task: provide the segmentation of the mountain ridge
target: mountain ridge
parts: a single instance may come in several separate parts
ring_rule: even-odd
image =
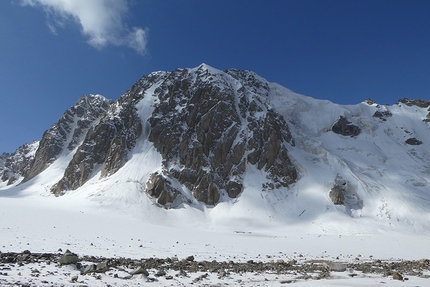
[[[186,205],[203,209],[226,210],[234,217],[247,208],[245,202],[251,203],[264,210],[263,217],[287,221],[293,216],[308,219],[343,214],[350,218],[368,218],[390,225],[404,224],[418,228],[428,229],[430,193],[426,190],[430,182],[430,166],[428,121],[430,101],[403,99],[392,105],[379,105],[369,99],[357,105],[340,105],[299,95],[275,83],[270,83],[252,72],[233,69],[222,71],[204,64],[192,69],[179,69],[172,72],[155,72],[143,77],[115,102],[101,100],[93,107],[100,113],[90,112],[93,118],[84,124],[71,149],[67,148],[64,138],[71,139],[72,128],[63,139],[61,149],[54,157],[46,157],[40,166],[34,163],[24,172],[15,172],[29,190],[36,188],[38,180],[43,177],[44,187],[57,196],[77,191],[100,195],[104,199],[117,196],[124,187],[135,198],[169,209],[182,208]],[[46,179],[44,173],[52,173],[51,164],[62,161],[63,170],[55,172],[55,181]],[[0,174],[5,175],[9,170],[5,163],[10,156],[4,154],[0,163]],[[15,188],[20,180],[7,182],[3,180],[0,191]],[[35,156],[48,146],[40,141]],[[246,210],[242,216],[256,217]],[[218,219],[228,216],[218,214]]]

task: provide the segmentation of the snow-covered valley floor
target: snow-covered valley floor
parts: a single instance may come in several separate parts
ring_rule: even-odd
[[[0,250],[3,256],[8,252],[52,253],[56,255],[56,260],[40,260],[36,263],[20,264],[19,255],[0,263],[0,286],[190,286],[283,286],[287,285],[298,286],[429,286],[430,282],[426,275],[430,275],[428,262],[430,247],[427,234],[401,232],[371,228],[366,232],[352,232],[354,226],[344,226],[344,232],[327,231],[318,221],[298,223],[287,226],[265,226],[233,221],[224,226],[204,222],[200,213],[191,209],[175,213],[176,220],[161,217],[171,211],[159,212],[160,218],[139,217],[133,206],[125,211],[101,206],[97,203],[79,197],[65,196],[59,198],[38,196],[10,196],[6,193],[0,196]],[[178,270],[170,269],[167,263],[162,267],[148,270],[149,275],[136,275],[130,279],[132,272],[139,266],[111,266],[107,272],[82,274],[83,269],[94,262],[82,261],[83,256],[111,258],[127,258],[134,260],[157,258],[183,262],[190,256],[194,257],[194,262],[228,262],[243,265],[251,260],[256,264],[287,264],[296,266],[291,272],[277,272],[272,270],[243,272],[231,272],[230,268],[187,272],[187,276],[179,275]],[[366,273],[354,269],[352,264],[369,262],[373,264],[380,261],[391,268],[389,273]],[[67,249],[79,256],[79,264],[59,266],[57,260]],[[406,262],[414,259],[411,267],[416,274],[405,274],[390,262]],[[330,268],[331,261],[345,267],[345,271],[337,272]],[[386,275],[398,271],[408,280],[394,280],[392,275]],[[165,269],[166,275],[156,276],[160,268]],[[325,268],[329,271],[329,275],[320,273]],[[315,269],[302,269],[313,264]],[[194,213],[197,221],[190,221]],[[417,266],[422,269],[420,274]]]

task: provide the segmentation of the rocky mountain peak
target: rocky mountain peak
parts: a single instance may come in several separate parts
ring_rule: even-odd
[[[294,183],[298,174],[288,156],[288,147],[293,145],[292,137],[284,118],[275,112],[266,99],[270,90],[266,81],[251,72],[231,69],[224,72],[203,64],[193,69],[179,69],[172,72],[156,72],[142,78],[116,102],[111,104],[104,116],[89,130],[66,170],[63,177],[51,190],[59,196],[68,190],[78,188],[90,178],[97,167],[101,169],[100,177],[107,177],[117,172],[129,159],[129,155],[138,141],[151,141],[162,158],[162,165],[159,170],[149,175],[148,180],[141,183],[148,195],[154,198],[157,203],[167,208],[173,207],[183,202],[202,202],[209,205],[216,205],[220,200],[238,197],[244,189],[243,179],[248,165],[253,165],[267,173],[267,182],[262,183],[263,189],[274,189]],[[146,100],[150,106],[145,108],[146,114],[142,113],[141,101]]]
[[[236,198],[243,190],[243,177],[248,163],[266,171],[269,183],[262,183],[265,188],[277,188],[287,186],[295,181],[297,176],[295,169],[287,155],[287,146],[291,145],[292,138],[285,120],[268,105],[260,92],[264,85],[252,86],[251,81],[257,82],[250,73],[231,70],[226,73],[211,69],[204,65],[194,70],[179,70],[172,73],[166,81],[161,84],[157,95],[158,103],[149,119],[151,129],[148,140],[152,142],[163,157],[163,169],[152,176],[147,186],[147,193],[157,198],[157,202],[165,206],[173,205],[177,197],[190,201],[195,200],[211,205],[215,204],[223,197]],[[192,192],[193,198],[187,198],[188,191]]]

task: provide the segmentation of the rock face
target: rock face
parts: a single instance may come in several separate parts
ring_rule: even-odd
[[[158,203],[164,206],[173,203],[178,196],[186,197],[181,189],[173,186],[182,186],[191,191],[194,198],[209,205],[215,205],[224,194],[231,198],[237,197],[243,190],[243,177],[247,164],[255,165],[259,170],[264,169],[272,183],[271,188],[286,187],[297,179],[296,171],[288,156],[287,147],[293,143],[286,121],[264,102],[269,90],[266,83],[260,80],[251,72],[231,70],[218,74],[202,64],[196,71],[180,70],[172,72],[159,88],[158,98],[159,102],[149,119],[151,129],[148,140],[152,142],[163,157],[163,169],[161,173],[152,174],[147,184],[147,194],[156,198]],[[233,80],[237,81],[237,86],[228,85]]]
[[[126,162],[128,151],[134,147],[137,139],[140,135],[142,131],[142,125],[135,107],[141,96],[137,95],[134,98],[133,88],[115,103],[108,106],[108,110],[100,114],[102,117],[98,119],[98,123],[92,126],[87,132],[85,138],[65,170],[63,178],[55,185],[50,189],[54,194],[59,195],[68,190],[73,190],[83,185],[89,178],[96,167],[102,167],[101,177],[108,176],[116,172]]]
[[[115,173],[127,162],[129,152],[135,147],[137,140],[150,141],[162,156],[162,169],[150,175],[147,181],[142,183],[147,194],[159,204],[167,208],[174,207],[183,202],[199,201],[209,205],[215,205],[223,198],[236,198],[243,190],[243,178],[248,164],[266,172],[268,181],[261,188],[274,189],[288,186],[297,180],[297,172],[288,155],[288,147],[294,145],[292,137],[285,119],[273,110],[268,103],[269,88],[267,82],[251,72],[232,69],[222,72],[203,65],[194,69],[180,69],[170,73],[164,72],[157,72],[144,77],[116,102],[112,104],[99,120],[88,131],[65,171],[63,177],[51,190],[54,194],[59,195],[82,186],[93,174],[94,170],[101,169],[100,177],[106,177]],[[152,109],[147,109],[149,114],[138,114],[138,107],[147,96],[155,98]]]
[[[48,167],[51,163],[55,161],[62,152],[66,149],[72,151],[81,143],[83,138],[90,127],[96,121],[104,114],[111,103],[111,101],[99,95],[89,95],[80,98],[74,106],[67,110],[56,124],[52,125],[50,129],[46,131],[43,135],[38,148],[29,169],[24,174],[24,182],[30,180]]]
[[[3,153],[0,157],[0,180],[3,182],[7,182],[7,185],[10,185],[16,182],[29,170],[30,166],[34,159],[35,153],[39,145],[39,141],[35,141],[29,144],[25,144],[18,148],[15,152],[11,154]]]

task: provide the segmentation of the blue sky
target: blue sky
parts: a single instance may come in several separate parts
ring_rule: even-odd
[[[1,0],[0,8],[0,152],[12,152],[21,144],[40,139],[44,131],[59,119],[65,110],[85,94],[98,93],[115,100],[141,77],[157,70],[171,71],[177,68],[192,67],[205,63],[219,69],[235,68],[252,70],[269,81],[279,83],[295,92],[341,104],[356,104],[369,97],[381,104],[392,104],[403,97],[430,99],[430,1],[398,0],[272,0],[268,1],[240,0],[219,0],[215,1],[183,0]]]

